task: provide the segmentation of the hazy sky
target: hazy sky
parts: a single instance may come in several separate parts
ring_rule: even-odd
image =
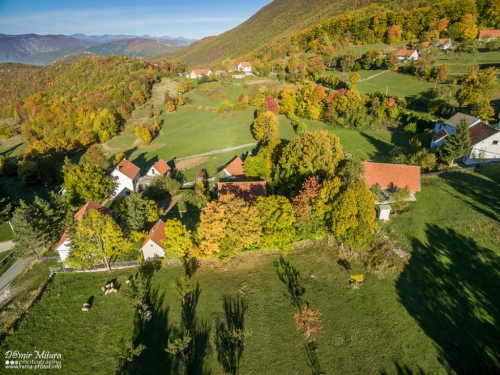
[[[89,35],[108,34],[118,34],[163,36],[184,37],[198,39],[212,35],[217,35],[234,27],[243,22],[272,0],[233,1],[223,0],[202,1],[198,0],[185,1],[159,0],[88,0],[84,1],[58,0],[0,0],[0,34],[68,34],[81,33]]]

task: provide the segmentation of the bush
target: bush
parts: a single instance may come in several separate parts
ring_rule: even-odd
[[[167,198],[169,196],[173,196],[177,195],[181,187],[181,183],[174,179],[168,176],[157,176],[153,178],[150,184],[146,189],[143,194],[146,198],[158,200]]]

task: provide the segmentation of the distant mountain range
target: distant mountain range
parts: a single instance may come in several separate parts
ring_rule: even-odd
[[[155,37],[148,35],[137,36],[131,35],[113,35],[109,34],[97,35],[73,34],[70,37],[82,40],[87,42],[100,44],[101,43],[110,42],[120,40],[133,39],[137,38],[146,39],[157,40],[173,46],[185,46],[197,40],[195,39],[189,39],[181,37],[175,38],[168,36]]]
[[[195,40],[184,38],[174,38],[166,36],[160,37],[154,37],[147,35],[140,37],[129,35],[93,35],[75,34],[71,36],[59,35],[39,35],[35,34],[13,35],[0,34],[0,62],[17,62],[31,64],[46,65],[62,57],[82,51],[86,51],[100,55],[109,55],[114,54],[118,55],[139,56],[168,52],[189,44]]]

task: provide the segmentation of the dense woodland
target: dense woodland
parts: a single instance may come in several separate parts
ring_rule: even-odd
[[[164,62],[153,64],[124,56],[112,56],[108,57],[93,57],[80,60],[72,64],[53,64],[43,68],[24,70],[5,69],[1,71],[0,90],[0,116],[5,117],[12,117],[21,124],[24,137],[29,146],[25,153],[29,155],[46,154],[50,149],[54,153],[63,154],[77,150],[97,142],[106,142],[120,131],[125,120],[129,118],[135,107],[143,104],[150,98],[152,85],[163,76],[176,73],[178,67]]]

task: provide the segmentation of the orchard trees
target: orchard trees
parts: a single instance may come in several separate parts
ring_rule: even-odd
[[[278,127],[279,123],[275,115],[271,111],[267,111],[260,114],[253,123],[252,130],[255,139],[267,141],[268,140],[278,133]]]
[[[334,176],[336,168],[339,163],[344,157],[339,138],[335,135],[327,131],[316,131],[314,132],[306,132],[294,141],[289,143],[284,149],[281,157],[279,161],[280,173],[279,177],[285,188],[289,187],[294,189],[299,187],[304,177],[311,176],[316,174],[324,178],[330,178]]]

